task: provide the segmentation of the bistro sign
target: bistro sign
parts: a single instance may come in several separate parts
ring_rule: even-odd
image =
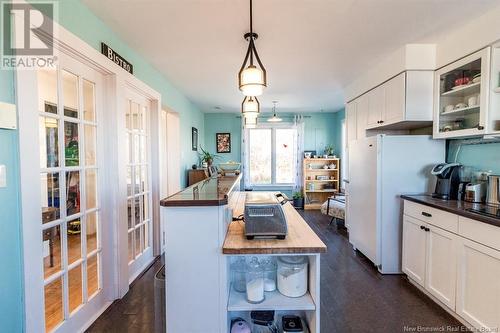
[[[131,74],[133,74],[133,65],[131,64],[126,60],[107,45],[103,42],[101,42],[101,53],[106,56],[106,57]]]

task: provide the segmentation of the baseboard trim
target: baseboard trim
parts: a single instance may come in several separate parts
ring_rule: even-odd
[[[81,332],[85,332],[102,314],[106,311],[113,302],[114,301],[107,301],[104,306],[87,321],[82,327],[82,328]]]
[[[132,277],[129,281],[129,289],[136,283],[138,279],[139,279],[148,271],[151,266],[153,266],[156,261],[161,259],[161,256],[155,256],[157,257],[153,257],[150,261],[146,262],[136,275]]]
[[[406,275],[405,275],[409,282],[420,291],[428,297],[442,308],[456,319],[462,324],[468,328],[469,329],[471,329],[476,330],[473,325],[468,322],[463,318],[456,313],[434,296],[428,292],[425,288],[415,281]]]

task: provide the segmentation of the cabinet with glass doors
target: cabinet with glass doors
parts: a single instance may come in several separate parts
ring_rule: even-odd
[[[491,49],[489,47],[461,59],[436,71],[435,76],[435,95],[434,118],[434,138],[443,138],[462,137],[484,135],[487,131],[487,122],[489,110],[490,64],[490,57]]]

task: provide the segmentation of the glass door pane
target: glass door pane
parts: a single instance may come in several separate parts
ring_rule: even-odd
[[[481,96],[480,97],[481,87],[481,58],[478,59],[459,67],[453,69],[445,73],[440,76],[439,119],[439,132],[449,132],[466,129],[477,128],[480,124]]]
[[[102,250],[100,239],[99,170],[97,160],[97,149],[98,118],[95,101],[95,83],[69,71],[60,68],[52,71],[37,71],[39,104],[39,126],[41,217],[43,252],[45,317],[46,331],[51,330],[68,320],[73,312],[78,311],[88,302],[89,297],[98,293],[101,288],[99,283],[102,266],[98,259]],[[83,108],[84,112],[78,112]],[[62,157],[64,163],[60,163]]]
[[[127,216],[128,242],[128,255],[129,265],[133,265],[137,258],[141,256],[146,250],[150,248],[149,235],[151,219],[149,215],[151,205],[149,168],[150,168],[149,151],[149,111],[146,105],[146,101],[127,99],[126,104],[125,116],[126,118],[126,133],[125,137],[126,151]]]

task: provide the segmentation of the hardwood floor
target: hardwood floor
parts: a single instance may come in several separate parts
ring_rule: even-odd
[[[46,331],[49,331],[63,321],[63,311],[62,278],[58,278],[45,286],[45,311]],[[83,303],[82,282],[82,265],[79,265],[68,272],[68,277],[69,309],[70,313]],[[55,236],[54,239],[53,251],[54,255],[53,260],[53,265],[51,266],[49,257],[44,258],[44,276],[48,277],[61,270],[61,252],[59,236]],[[97,257],[93,256],[87,260],[87,294],[91,297],[98,289],[98,274]],[[68,263],[72,263],[81,258],[81,251],[80,234],[68,235]],[[95,235],[87,237],[87,245],[88,251],[96,250],[96,239]]]
[[[459,322],[408,282],[403,275],[381,275],[365,257],[353,251],[346,236],[345,230],[329,225],[329,218],[316,211],[301,211],[299,212],[329,248],[321,259],[321,333],[378,332],[387,333],[411,331],[412,328],[423,327],[431,327],[428,332],[435,332],[439,330],[465,332]],[[138,279],[127,295],[121,300],[117,301],[89,328],[88,332],[163,332],[155,327],[154,306],[155,302],[154,275],[161,265],[158,260],[142,277]]]

